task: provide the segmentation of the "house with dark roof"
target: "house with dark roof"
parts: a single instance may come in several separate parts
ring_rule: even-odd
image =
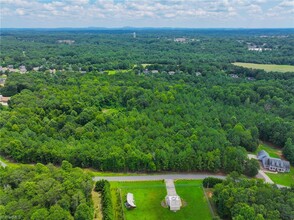
[[[290,172],[290,164],[288,161],[282,160],[278,158],[273,158],[269,156],[269,154],[265,151],[263,150],[259,152],[257,156],[258,160],[261,161],[262,165],[265,169],[267,169],[271,171],[282,172]]]

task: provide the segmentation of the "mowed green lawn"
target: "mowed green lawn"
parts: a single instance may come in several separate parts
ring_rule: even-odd
[[[191,220],[195,219],[204,220],[212,219],[206,199],[203,190],[201,186],[202,182],[197,180],[185,181],[180,180],[175,182],[177,194],[188,204],[186,206],[181,208],[181,210],[177,212],[173,212],[168,209],[161,206],[161,203],[164,199],[166,195],[166,190],[164,181],[157,181],[135,182],[121,182],[111,183],[112,187],[117,187],[121,189],[122,199],[125,203],[126,194],[129,192],[134,194],[135,204],[138,207],[132,210],[127,210],[124,206],[124,213],[127,220],[159,220],[157,219],[166,220]]]
[[[279,174],[267,173],[267,174],[270,178],[273,181],[277,184],[288,186],[294,185],[294,167],[292,166],[291,165],[290,172],[291,173],[277,173]]]
[[[232,65],[241,66],[247,68],[258,69],[262,69],[268,72],[272,71],[281,72],[294,72],[294,66],[290,65],[282,65],[266,64],[262,64],[248,63],[236,62],[231,64],[234,64]]]

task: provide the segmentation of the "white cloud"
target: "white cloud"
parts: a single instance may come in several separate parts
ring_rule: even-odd
[[[75,25],[78,21],[83,26],[107,26],[115,23],[121,26],[129,25],[128,22],[140,26],[149,26],[149,24],[165,25],[172,26],[177,22],[179,25],[182,20],[184,26],[186,21],[197,22],[202,18],[203,25],[212,23],[216,24],[220,21],[226,21],[228,25],[236,25],[236,20],[238,19],[243,22],[250,21],[249,23],[253,23],[257,17],[251,15],[258,15],[260,19],[269,18],[269,14],[284,19],[293,12],[294,0],[197,0],[98,0],[94,1],[86,0],[54,0],[50,2],[44,2],[40,0],[0,0],[1,8],[1,20],[8,21],[14,16],[19,17],[26,16],[27,20],[38,20],[41,25],[46,23],[49,16],[53,24],[63,25],[63,23],[67,25],[71,23]]]
[[[282,2],[279,4],[279,6],[284,7],[290,7],[294,8],[294,1],[293,0],[289,1],[291,0],[287,0]]]
[[[21,16],[25,15],[26,13],[24,9],[18,8],[17,10],[16,8],[16,13]]]
[[[262,10],[260,6],[253,4],[252,4],[248,6],[248,10],[250,14],[258,14],[262,13]]]

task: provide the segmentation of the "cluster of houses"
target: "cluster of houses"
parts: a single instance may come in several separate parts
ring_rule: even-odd
[[[27,71],[26,67],[23,65],[19,66],[19,68],[14,68],[14,66],[12,65],[7,65],[9,66],[5,67],[0,66],[0,72],[4,73],[4,72],[8,71],[9,72],[18,72],[22,74],[26,73]]]
[[[142,73],[147,75],[150,74],[157,74],[160,72],[157,70],[152,70],[144,69]],[[167,71],[162,71],[162,73],[166,73],[170,75],[173,75],[177,73],[175,71],[171,71],[165,72]],[[141,73],[138,74],[141,75]]]
[[[185,43],[189,40],[188,39],[183,37],[179,38],[174,38],[174,42]]]
[[[76,41],[72,40],[58,40],[57,42],[61,44],[69,44],[70,45],[74,43]]]
[[[174,38],[173,41],[177,43],[185,43],[197,41],[198,42],[201,40],[197,39],[191,39],[183,37],[178,37],[180,38]]]
[[[144,69],[142,73],[147,75],[150,74],[157,74],[161,71],[156,70],[152,70]],[[177,73],[182,73],[182,71],[163,71],[160,73],[171,75],[171,76],[176,74]],[[202,73],[200,72],[196,72],[195,74],[197,77],[202,75]],[[141,72],[139,72],[139,75],[141,75]]]
[[[290,172],[290,165],[289,161],[282,160],[278,158],[274,158],[270,157],[268,153],[265,151],[263,150],[258,153],[257,158],[260,162],[261,161],[263,168],[267,169],[271,171],[278,172]]]
[[[265,44],[261,45],[263,46],[258,46],[254,44],[248,43],[247,42],[248,48],[248,50],[251,51],[256,51],[260,52],[265,51],[270,51],[273,49],[265,47],[267,45]]]

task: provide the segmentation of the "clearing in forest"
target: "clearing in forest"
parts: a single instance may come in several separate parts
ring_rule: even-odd
[[[278,72],[294,72],[294,66],[290,65],[283,65],[265,64],[260,64],[250,63],[236,62],[231,64],[242,67],[256,69],[261,69],[266,71],[269,72],[273,71]]]
[[[131,182],[111,182],[111,188],[120,188],[124,215],[127,220],[139,220],[137,219],[146,220],[144,219],[153,220],[161,219],[178,220],[184,220],[191,218],[191,216],[196,216],[200,219],[206,220],[207,219],[213,219],[209,209],[208,202],[204,194],[202,186],[202,180],[179,180],[175,182],[177,194],[181,197],[183,205],[179,211],[175,212],[170,211],[168,207],[163,207],[161,203],[164,201],[166,194],[167,196],[166,187],[164,181]],[[136,206],[136,208],[131,210],[127,210],[124,205],[126,198],[126,193],[133,193]]]

